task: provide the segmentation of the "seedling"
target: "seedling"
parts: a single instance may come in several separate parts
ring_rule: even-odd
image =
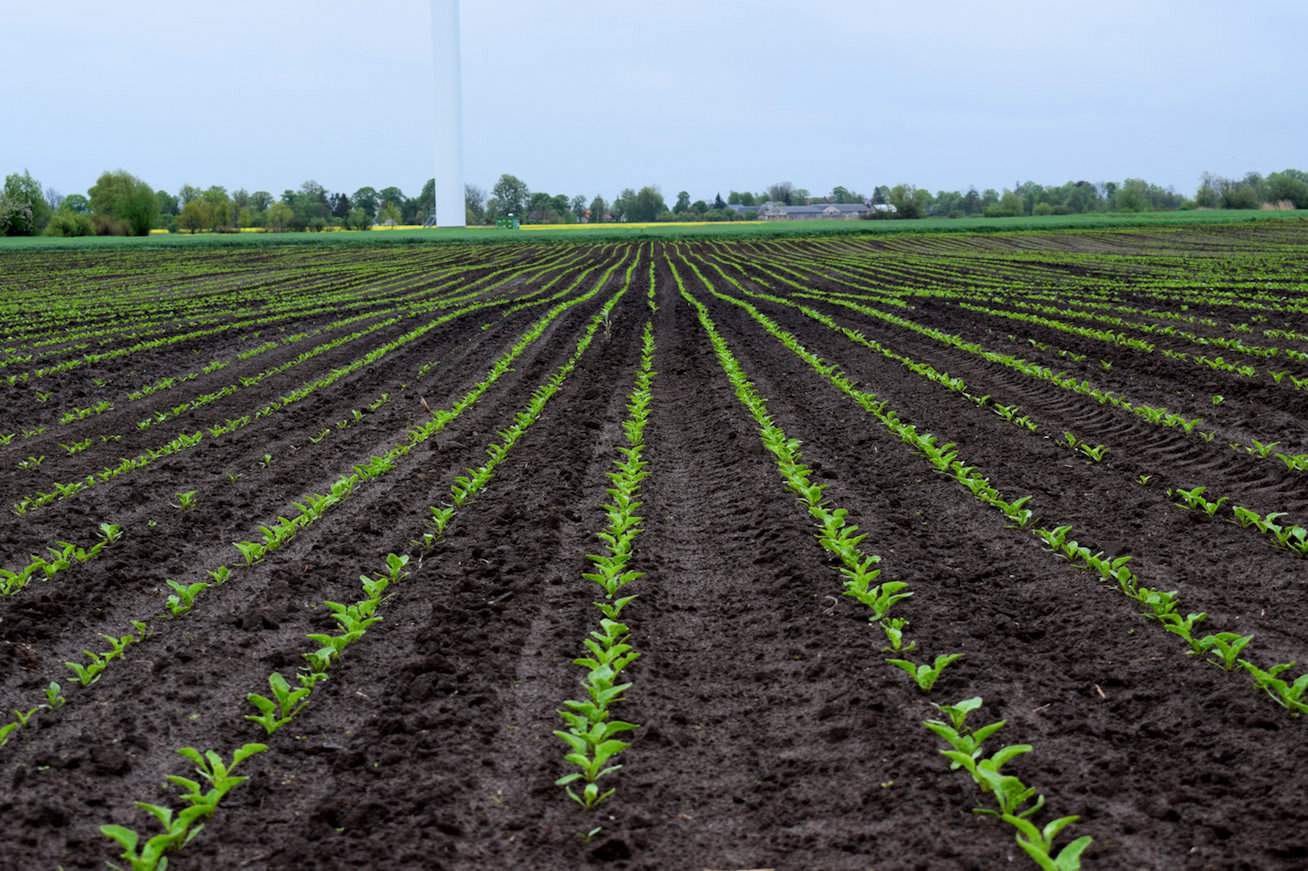
[[[1153,476],[1148,474],[1141,474],[1137,476],[1136,482],[1141,486],[1147,486],[1151,481]]]
[[[917,642],[904,643],[904,630],[910,621],[901,617],[892,617],[881,620],[880,625],[890,645],[881,649],[885,652],[902,653],[912,653],[917,647]]]
[[[1091,461],[1096,463],[1101,462],[1109,450],[1104,444],[1092,445],[1082,442],[1077,445],[1077,449]]]
[[[1004,747],[991,756],[974,758],[966,753],[954,750],[941,750],[941,754],[968,771],[983,792],[992,794],[998,806],[998,811],[987,808],[975,808],[974,813],[999,816],[1009,815],[1025,819],[1035,814],[1044,806],[1045,800],[1033,787],[1027,787],[1018,777],[1002,773],[1002,767],[1016,757],[1032,751],[1032,744],[1017,744]]]
[[[1210,397],[1210,402],[1214,407],[1219,406],[1224,402],[1224,397],[1219,394],[1215,394]]]
[[[66,701],[62,693],[60,683],[52,681],[48,685],[45,691],[46,701],[47,706],[51,709],[57,709],[62,707]]]
[[[168,587],[174,591],[173,595],[168,596],[165,602],[166,607],[172,617],[177,617],[192,610],[195,598],[210,586],[207,582],[200,581],[185,585],[169,579],[165,581]]]
[[[293,690],[279,672],[273,672],[269,677],[269,683],[273,696],[272,700],[254,692],[247,695],[247,700],[258,709],[259,715],[245,715],[246,719],[263,726],[267,734],[271,735],[295,717],[307,704],[312,687],[303,687]]]
[[[1275,664],[1265,671],[1246,660],[1240,658],[1239,662],[1252,676],[1257,687],[1264,690],[1271,698],[1291,712],[1293,717],[1308,712],[1308,701],[1305,701],[1305,695],[1308,691],[1308,673],[1301,674],[1292,684],[1278,676],[1294,666],[1294,661]]]
[[[900,668],[912,677],[919,688],[924,692],[930,692],[939,679],[944,669],[951,664],[962,658],[962,653],[937,655],[932,664],[920,664],[902,659],[887,659],[887,663]]]
[[[1082,836],[1068,843],[1057,854],[1053,854],[1054,840],[1063,830],[1080,818],[1074,815],[1058,818],[1047,824],[1041,829],[1027,819],[1006,814],[1001,818],[1018,830],[1016,839],[1018,844],[1043,871],[1077,871],[1081,868],[1080,857],[1094,840],[1089,836]]]
[[[174,507],[176,507],[180,510],[185,511],[192,509],[196,505],[197,490],[190,490],[177,493],[177,502]]]
[[[1213,654],[1216,658],[1216,663],[1226,670],[1231,672],[1236,666],[1241,651],[1253,640],[1253,634],[1242,636],[1234,632],[1222,632],[1205,636],[1195,642],[1196,652],[1203,654]]]

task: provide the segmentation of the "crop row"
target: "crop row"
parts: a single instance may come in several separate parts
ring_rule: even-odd
[[[390,473],[416,448],[446,428],[477,401],[512,368],[513,362],[544,334],[549,325],[569,309],[595,297],[622,262],[618,261],[608,268],[589,291],[554,306],[522,334],[511,348],[498,358],[484,377],[451,406],[434,411],[426,422],[409,430],[405,440],[381,454],[371,456],[353,466],[353,471],[337,479],[325,494],[311,493],[292,503],[288,512],[292,516],[280,515],[272,522],[258,527],[259,539],[234,544],[248,567],[293,541],[298,533],[353,496],[359,485]],[[149,638],[151,623],[161,619],[167,620],[191,611],[200,597],[212,586],[224,584],[232,575],[232,567],[224,563],[206,571],[208,579],[170,585],[162,610],[142,619],[131,621],[132,631],[105,637],[119,640],[108,653],[85,650],[86,663],[68,663],[82,688],[94,685],[113,662],[123,656],[126,648]],[[628,280],[610,301],[614,301],[626,292],[633,263],[628,269]],[[606,304],[604,313],[612,309]]]
[[[334,632],[308,634],[309,648],[299,656],[305,663],[295,675],[294,686],[278,671],[266,679],[272,697],[253,692],[246,697],[256,712],[246,717],[271,737],[306,709],[316,688],[335,670],[345,652],[363,640],[369,629],[383,620],[381,607],[409,575],[410,554],[387,554],[384,574],[361,577],[363,597],[349,605],[326,600],[323,604],[335,622]],[[148,836],[117,824],[104,824],[100,830],[122,848],[121,857],[130,863],[133,871],[153,871],[166,867],[166,853],[181,851],[199,832],[201,820],[213,817],[221,800],[246,778],[230,779],[230,767],[268,749],[266,744],[245,744],[233,750],[233,764],[215,776],[215,762],[221,764],[224,755],[213,750],[202,754],[186,746],[177,752],[196,763],[200,777],[212,785],[208,791],[193,789],[191,783],[171,774],[166,780],[182,788],[179,807],[136,803],[158,823],[160,831]],[[431,516],[445,518],[436,524],[438,531],[420,542],[425,550],[434,547],[455,515],[488,486],[496,469],[539,417],[575,369],[601,327],[629,287],[634,261],[621,288],[591,317],[570,357],[533,392],[530,400],[487,449],[487,461],[455,479],[448,506],[431,506]]]
[[[887,637],[890,651],[901,655],[887,659],[886,663],[907,673],[922,692],[931,693],[946,667],[962,658],[960,653],[939,654],[929,661],[919,663],[903,657],[917,649],[917,642],[905,639],[907,620],[890,612],[913,595],[903,581],[880,581],[879,556],[867,553],[861,545],[867,536],[848,520],[848,510],[833,506],[821,487],[811,481],[812,470],[803,463],[798,440],[788,437],[768,413],[766,401],[757,391],[711,319],[707,308],[688,291],[674,263],[668,262],[683,301],[692,306],[739,401],[752,415],[765,448],[772,454],[787,488],[798,497],[819,529],[818,539],[824,550],[839,562],[845,585],[844,594],[869,607],[871,621],[877,623]],[[949,741],[950,749],[940,752],[952,762],[951,768],[967,770],[981,794],[994,803],[994,807],[979,810],[996,815],[1015,829],[1017,842],[1039,867],[1056,871],[1074,871],[1080,867],[1080,856],[1092,843],[1088,836],[1079,837],[1055,852],[1055,838],[1077,820],[1075,816],[1058,818],[1040,828],[1030,820],[1045,807],[1045,797],[1004,767],[1015,758],[1034,749],[1030,744],[1008,745],[988,756],[982,743],[1005,725],[1003,720],[973,732],[963,726],[966,714],[982,705],[978,697],[952,705],[936,705],[937,709],[948,714],[956,725],[951,727],[933,720],[925,725]],[[693,263],[681,260],[712,293],[712,287]]]

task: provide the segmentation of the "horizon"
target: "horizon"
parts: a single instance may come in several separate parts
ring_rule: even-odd
[[[1077,4],[1053,18],[1026,0],[999,10],[926,4],[910,10],[879,4],[825,3],[783,21],[792,4],[728,2],[704,9],[680,0],[635,18],[588,0],[560,10],[512,2],[515,28],[503,27],[504,6],[463,5],[462,20],[466,182],[488,191],[501,173],[512,173],[536,190],[610,198],[625,187],[657,186],[666,196],[685,189],[697,200],[789,181],[818,197],[840,184],[867,196],[876,185],[912,184],[930,190],[1004,189],[1020,182],[1117,181],[1133,176],[1191,195],[1205,171],[1236,178],[1304,164],[1301,145],[1308,137],[1302,96],[1281,67],[1308,10],[1281,0],[1265,0],[1235,16],[1213,2],[1200,2],[1169,18],[1166,2]],[[363,8],[291,2],[269,7],[241,0],[215,8],[176,7],[150,0],[132,17],[84,2],[47,8],[6,8],[0,18],[17,40],[9,120],[24,135],[5,142],[0,157],[5,172],[25,171],[62,193],[84,192],[104,170],[121,168],[170,193],[186,184],[278,193],[312,179],[335,192],[394,185],[413,197],[433,174],[432,63],[427,0],[393,0]],[[64,56],[103,57],[106,39],[117,48],[113,71],[88,88],[86,74],[48,58],[51,44]],[[888,36],[928,34],[910,44]]]

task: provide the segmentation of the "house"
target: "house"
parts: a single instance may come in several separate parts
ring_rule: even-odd
[[[809,205],[788,205],[778,202],[769,202],[758,208],[758,219],[772,221],[781,220],[849,220],[869,217],[873,211],[888,214],[894,213],[894,207],[886,204],[853,203],[849,204],[825,203],[817,203]]]

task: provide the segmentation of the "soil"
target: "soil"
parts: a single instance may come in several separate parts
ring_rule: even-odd
[[[619,267],[594,296],[562,313],[489,391],[442,432],[272,555],[207,591],[190,615],[162,620],[91,688],[77,688],[61,663],[161,606],[165,579],[197,580],[299,499],[403,439],[408,429],[468,391],[548,306],[480,311],[453,321],[280,413],[32,513],[0,519],[5,568],[63,538],[90,545],[97,522],[122,523],[126,534],[101,557],[0,601],[0,702],[5,710],[36,705],[50,679],[62,681],[67,705],[38,715],[0,750],[0,868],[95,869],[116,858],[100,824],[150,825],[132,803],[172,801],[163,777],[189,768],[175,750],[268,743],[200,836],[169,859],[169,868],[678,869],[983,869],[1033,867],[1000,821],[971,811],[986,799],[938,753],[942,743],[921,726],[938,704],[981,695],[987,720],[1007,720],[995,742],[1033,745],[1012,769],[1048,797],[1040,821],[1077,814],[1072,833],[1093,837],[1086,869],[1308,869],[1308,775],[1299,764],[1305,727],[1235,673],[1202,662],[1122,596],[979,504],[733,305],[678,268],[832,502],[861,527],[886,579],[907,580],[915,594],[901,609],[922,647],[910,659],[963,652],[928,697],[885,661],[884,637],[842,585],[676,285],[665,255],[708,259],[723,245],[578,246],[575,270],[598,265],[577,295],[621,257],[638,258],[632,285],[544,412],[432,550],[413,547],[451,486],[573,351],[586,323],[623,284]],[[920,428],[941,435],[1009,497],[1030,494],[1041,524],[1069,523],[1092,549],[1131,555],[1138,574],[1222,628],[1254,634],[1258,661],[1306,659],[1305,562],[1249,531],[1175,508],[1165,489],[1202,483],[1240,503],[1308,519],[1303,477],[1225,445],[1251,431],[1307,446],[1303,400],[1113,348],[1108,372],[1090,341],[1017,322],[994,323],[938,300],[909,297],[912,319],[1196,415],[1213,391],[1229,394],[1212,443],[1159,427],[831,303],[803,301],[899,352],[966,379],[969,393],[1020,404],[1041,426],[1032,434],[783,305],[754,299],[760,310]],[[820,265],[804,273],[814,290],[849,292],[822,259],[862,257],[889,287],[938,287],[956,263],[959,288],[988,270],[1116,289],[1120,300],[1143,307],[1159,277],[1184,278],[1184,258],[1228,258],[1235,283],[1242,257],[1258,255],[1259,270],[1304,274],[1308,232],[1091,233],[740,245],[742,262],[802,254]],[[648,319],[658,347],[635,564],[643,572],[624,617],[640,656],[618,716],[638,724],[609,802],[582,812],[553,781],[566,772],[556,710],[579,692],[581,641],[598,623],[587,571]],[[138,433],[135,420],[277,364],[358,324],[269,352],[159,395],[0,449],[0,494],[8,500],[254,408],[416,326],[409,318],[179,419]],[[349,601],[390,552],[412,552],[411,576],[383,600],[383,620],[345,654],[302,713],[272,737],[244,718],[271,671],[294,672],[309,634],[332,627],[323,600]],[[49,389],[69,408],[340,317],[331,311],[253,335],[243,330],[8,389],[16,426],[43,413],[30,392]],[[492,270],[472,269],[453,281],[423,282],[421,266],[511,258],[513,248],[389,246],[368,262],[389,272],[356,287],[382,317],[392,296],[452,295]],[[311,263],[310,248],[167,261],[239,289],[287,263]],[[61,283],[92,269],[112,287],[143,265],[111,254],[78,254]],[[1013,348],[1009,333],[1089,355],[1085,371]],[[1111,447],[1106,461],[1092,465],[1056,444],[1063,429]],[[489,289],[487,299],[537,299],[547,275]],[[314,281],[343,281],[362,267],[332,253]],[[158,278],[162,310],[186,304],[185,280]],[[66,457],[58,441],[115,434],[124,438]],[[1308,316],[1286,312],[1274,326],[1308,333]],[[656,266],[656,312],[644,305],[650,259]],[[194,510],[173,508],[178,491],[199,491]],[[1190,310],[1232,321],[1243,314],[1197,304]],[[32,452],[49,455],[36,471],[15,468]],[[748,269],[745,290],[766,289]],[[353,418],[384,392],[390,400]]]

